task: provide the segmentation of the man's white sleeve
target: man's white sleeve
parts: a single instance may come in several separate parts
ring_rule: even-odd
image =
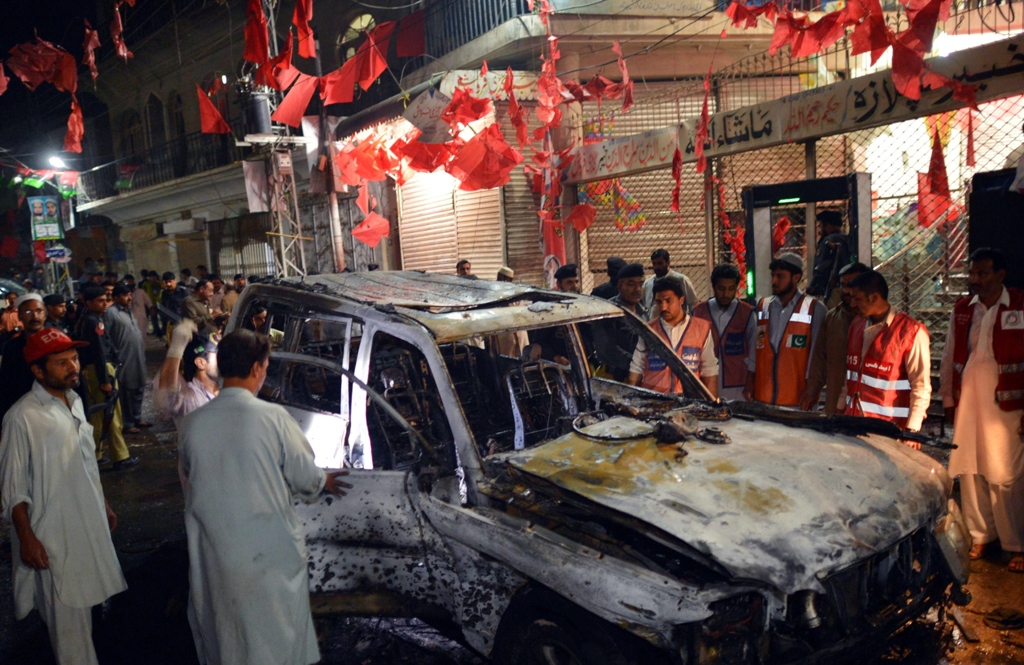
[[[31,446],[26,425],[23,419],[13,417],[9,411],[2,424],[3,435],[0,439],[0,505],[5,518],[10,521],[12,508],[22,503],[31,504],[31,480],[29,474],[31,466]]]
[[[713,337],[709,332],[701,353],[699,368],[701,378],[718,376],[720,369],[718,359],[715,354],[715,347]]]

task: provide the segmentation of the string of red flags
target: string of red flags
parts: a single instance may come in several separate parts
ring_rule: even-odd
[[[83,18],[84,26],[83,53],[82,64],[88,68],[92,79],[97,79],[98,73],[96,62],[95,50],[99,48],[101,44],[98,31],[93,30],[88,20]]]
[[[309,24],[313,17],[313,5],[312,0],[295,0],[295,7],[293,13],[292,21],[296,29],[298,45],[297,50],[300,56],[306,58],[316,58],[315,42],[312,30]]]
[[[109,28],[111,39],[115,47],[115,52],[118,57],[125,61],[134,57],[132,52],[128,48],[123,38],[124,30],[121,15],[121,7],[126,1],[129,6],[134,7],[136,0],[117,0],[114,5],[112,16]]]
[[[197,84],[196,87],[198,98],[202,133],[230,134],[231,130],[222,115],[210,99],[207,93]]]

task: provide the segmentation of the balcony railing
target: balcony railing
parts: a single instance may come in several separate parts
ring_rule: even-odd
[[[232,135],[217,135],[195,133],[185,135],[161,145],[155,146],[142,152],[81,173],[79,181],[78,197],[81,204],[140,190],[187,176],[204,172],[239,161],[244,157],[243,149],[236,147]]]
[[[443,10],[439,11],[438,2],[431,3],[427,9],[426,33],[427,39],[427,53],[437,59],[508,21],[519,16],[531,13],[527,5],[527,0],[445,0]]]

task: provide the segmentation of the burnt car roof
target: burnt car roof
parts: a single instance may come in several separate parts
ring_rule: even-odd
[[[471,309],[505,301],[524,298],[531,294],[547,291],[529,285],[483,280],[475,280],[450,275],[426,273],[415,271],[369,271],[363,272],[310,276],[306,280],[307,285],[320,284],[329,293],[371,305],[391,303],[396,306],[417,309]]]

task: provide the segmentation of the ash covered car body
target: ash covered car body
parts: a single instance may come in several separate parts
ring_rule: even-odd
[[[351,468],[349,496],[299,506],[307,531],[311,589],[318,605],[362,613],[412,613],[438,626],[497,662],[657,663],[836,662],[860,644],[884,638],[937,603],[963,599],[970,539],[951,495],[951,482],[940,463],[898,441],[899,431],[884,421],[792,413],[751,404],[719,404],[644,323],[604,300],[519,285],[411,272],[376,271],[252,285],[245,291],[228,327],[252,327],[247,313],[258,305],[268,308],[265,329],[275,343],[261,398],[284,405],[303,427],[322,468]],[[601,359],[588,344],[598,327],[626,323],[665,359],[684,387],[684,395],[667,396],[594,376]]]

